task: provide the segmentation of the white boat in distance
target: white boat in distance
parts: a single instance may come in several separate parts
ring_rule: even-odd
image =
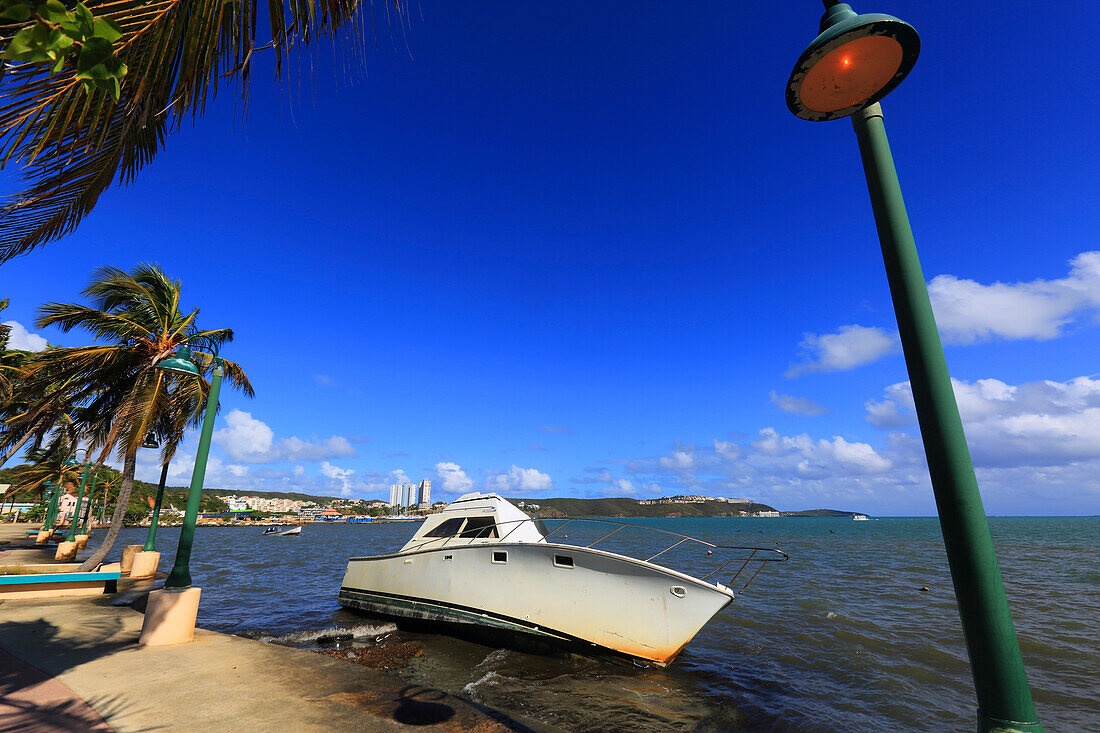
[[[300,524],[295,526],[281,528],[276,526],[266,528],[263,532],[262,535],[279,536],[298,536],[301,532],[302,528]]]
[[[495,637],[621,657],[643,665],[667,666],[711,618],[736,597],[730,587],[707,580],[734,562],[742,562],[734,580],[753,563],[759,563],[744,589],[768,562],[787,560],[787,554],[771,548],[725,547],[663,530],[607,520],[563,519],[550,532],[497,494],[465,494],[438,514],[429,516],[412,538],[395,554],[351,558],[338,596],[340,606],[377,615],[449,625],[461,632],[491,630]],[[673,542],[644,561],[593,547],[625,527],[657,532]],[[739,551],[740,557],[710,558],[720,564],[701,579],[652,563],[654,558],[693,542],[708,556],[719,550]],[[581,522],[605,525],[600,538],[584,546],[560,543],[554,535],[567,540],[562,528]]]
[[[869,517],[866,515],[860,514],[856,514],[851,517],[855,521],[869,521]]]

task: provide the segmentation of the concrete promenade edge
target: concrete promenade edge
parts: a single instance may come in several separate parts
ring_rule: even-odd
[[[0,731],[113,730],[123,733],[142,731],[383,731],[550,731],[550,727],[522,720],[438,690],[410,685],[384,673],[314,653],[197,628],[193,643],[162,647],[146,647],[136,644],[144,616],[130,607],[111,605],[114,595],[93,597],[15,600],[0,600]],[[8,727],[16,721],[4,714],[4,704],[17,706],[26,726]],[[84,717],[59,727],[50,714],[60,712]]]

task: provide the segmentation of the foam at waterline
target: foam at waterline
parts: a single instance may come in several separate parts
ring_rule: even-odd
[[[476,699],[476,688],[484,684],[497,684],[506,678],[496,672],[490,671],[478,680],[467,684],[463,688],[463,692]]]
[[[345,638],[350,634],[353,639],[367,639],[390,633],[397,630],[397,625],[390,623],[374,625],[367,624],[349,627],[333,627],[325,629],[298,631],[276,636],[268,635],[256,637],[260,641],[271,643],[279,643],[288,644],[314,642],[325,637],[336,637]]]

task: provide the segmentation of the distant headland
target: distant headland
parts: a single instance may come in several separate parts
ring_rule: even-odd
[[[524,510],[544,518],[565,517],[604,517],[627,518],[653,517],[851,517],[865,513],[827,509],[818,509],[799,511],[780,511],[771,506],[750,500],[700,496],[671,496],[653,499],[613,498],[588,499],[578,498],[508,498],[512,503]]]

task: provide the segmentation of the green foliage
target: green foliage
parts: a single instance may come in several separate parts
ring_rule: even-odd
[[[114,102],[119,101],[122,78],[127,74],[127,67],[116,54],[116,44],[123,36],[123,30],[116,21],[105,17],[96,18],[84,4],[78,2],[74,10],[70,10],[57,0],[48,0],[33,6],[22,0],[0,0],[0,19],[16,23],[32,23],[15,32],[1,56],[8,60],[49,66],[51,74],[59,73],[68,65],[75,66],[75,78],[82,80],[86,93],[98,88],[106,91]]]
[[[335,39],[342,27],[359,25],[363,0],[87,0],[71,9],[54,0],[0,0],[0,45],[7,59],[24,63],[6,64],[0,79],[0,167],[17,162],[23,189],[6,193],[0,202],[0,263],[74,231],[110,185],[130,183],[164,146],[168,135],[185,122],[202,116],[221,85],[235,85],[246,102],[255,59],[265,57],[273,62],[275,76],[280,78],[284,62],[298,61],[298,50],[320,39]],[[402,0],[366,2],[384,8],[386,18],[369,17],[370,26],[386,27],[404,20],[405,6]],[[352,27],[345,39],[353,43],[358,35]]]

